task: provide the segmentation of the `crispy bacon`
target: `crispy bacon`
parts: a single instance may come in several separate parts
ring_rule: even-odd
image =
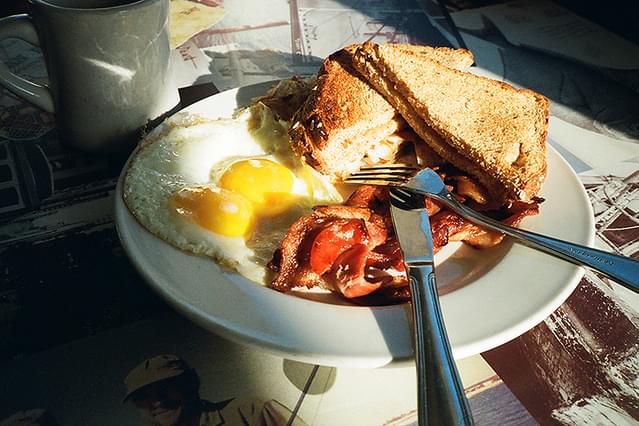
[[[356,188],[350,196],[344,203],[344,205],[356,207],[363,207],[379,214],[389,210],[389,193],[387,188],[381,186],[363,185]]]
[[[469,222],[465,222],[458,232],[449,239],[452,241],[462,241],[477,248],[483,249],[492,247],[502,242],[504,237],[502,233],[485,229],[479,226]],[[501,222],[510,226],[516,226],[527,216],[538,215],[539,209],[537,202],[529,203],[519,202],[510,207],[507,213],[509,215]]]
[[[345,208],[345,205],[334,205],[330,206],[318,206],[314,208],[314,215],[322,217],[337,217],[347,219],[356,219],[369,220],[371,215],[371,210],[365,207],[347,206],[350,208]]]
[[[327,281],[335,288],[339,290],[345,297],[352,298],[364,296],[373,292],[381,286],[382,281],[369,281],[365,275],[365,269],[370,248],[363,244],[354,244],[338,256],[329,272],[326,276]]]
[[[309,261],[312,269],[321,276],[331,269],[337,258],[355,245],[362,245],[365,247],[372,243],[372,239],[363,220],[359,219],[338,219],[326,226],[315,235],[311,248]]]
[[[404,302],[410,299],[406,273],[399,246],[394,234],[389,208],[389,194],[387,188],[371,186],[362,186],[357,188],[343,205],[316,207],[312,214],[304,216],[292,225],[269,265],[277,274],[270,286],[279,291],[286,292],[295,287],[313,287],[317,286],[337,292],[357,303],[373,305]],[[478,248],[491,247],[502,242],[503,234],[484,229],[465,220],[458,215],[425,198],[425,206],[430,214],[434,251],[438,251],[450,241],[462,241]],[[531,203],[515,203],[505,211],[497,212],[504,223],[515,227],[525,216],[538,214],[538,203],[544,200],[538,199]]]
[[[297,286],[311,288],[317,286],[322,286],[323,280],[320,275],[311,270],[308,260],[309,237],[321,230],[323,225],[329,222],[330,218],[323,218],[312,215],[307,215],[300,218],[290,227],[281,244],[279,250],[275,252],[273,258],[269,264],[270,268],[277,271],[277,275],[271,283],[270,287],[282,292],[286,292]]]
[[[390,219],[388,191],[381,187],[363,186],[357,189],[343,205],[316,207],[311,215],[304,216],[292,225],[269,266],[278,273],[270,286],[279,291],[287,291],[296,286],[314,287],[318,286],[342,293],[346,298],[359,297],[374,291],[386,283],[397,281],[397,273],[392,271],[398,267],[403,271],[403,265],[399,250],[391,250],[388,243],[392,233],[392,223]],[[405,272],[402,278],[405,286]],[[377,269],[380,273],[371,273]]]

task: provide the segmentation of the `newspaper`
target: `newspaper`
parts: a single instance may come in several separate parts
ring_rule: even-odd
[[[451,30],[441,18],[431,14],[429,24],[423,8],[435,9],[432,3],[413,0],[394,0],[385,2],[365,1],[300,0],[294,1],[277,0],[266,3],[257,2],[250,8],[239,2],[228,2],[224,4],[225,13],[224,18],[210,28],[201,32],[190,40],[210,58],[210,79],[221,90],[297,75],[314,75],[324,57],[347,45],[366,41],[427,43],[435,45],[454,45],[454,40],[450,35]]]
[[[209,27],[221,19],[224,15],[224,10],[221,0],[203,0],[199,1],[183,0],[170,0],[170,14],[169,18],[170,28],[170,44],[172,48],[176,48],[201,31]]]

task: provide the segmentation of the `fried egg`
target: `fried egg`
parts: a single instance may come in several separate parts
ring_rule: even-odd
[[[211,120],[188,113],[180,113],[168,119],[144,139],[130,160],[123,182],[123,196],[128,209],[145,228],[155,235],[183,251],[210,257],[255,282],[266,284],[270,277],[267,265],[291,224],[302,215],[309,212],[314,205],[339,203],[343,199],[328,179],[300,161],[291,151],[286,122],[276,119],[269,108],[258,103],[240,113],[236,118]]]

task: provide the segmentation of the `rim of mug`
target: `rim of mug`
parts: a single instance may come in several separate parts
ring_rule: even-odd
[[[152,3],[157,2],[163,0],[133,0],[125,4],[121,4],[112,6],[100,7],[70,7],[64,6],[50,2],[53,0],[29,0],[29,2],[34,4],[38,4],[55,9],[67,11],[82,12],[91,12],[93,13],[103,11],[112,11],[120,9],[129,9],[132,7],[136,8],[141,6],[145,3]]]

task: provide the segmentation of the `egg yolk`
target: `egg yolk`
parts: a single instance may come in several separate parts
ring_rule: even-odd
[[[252,231],[254,223],[254,210],[251,202],[241,195],[223,189],[204,187],[196,187],[192,188],[184,188],[171,196],[171,206],[176,213],[193,221],[204,228],[218,234],[231,237],[248,237]]]
[[[219,185],[228,190],[244,196],[254,204],[256,214],[263,216],[272,216],[283,212],[288,209],[294,201],[294,197],[291,193],[294,183],[294,175],[289,169],[273,161],[265,159],[249,159],[233,163],[224,173],[220,179]]]

